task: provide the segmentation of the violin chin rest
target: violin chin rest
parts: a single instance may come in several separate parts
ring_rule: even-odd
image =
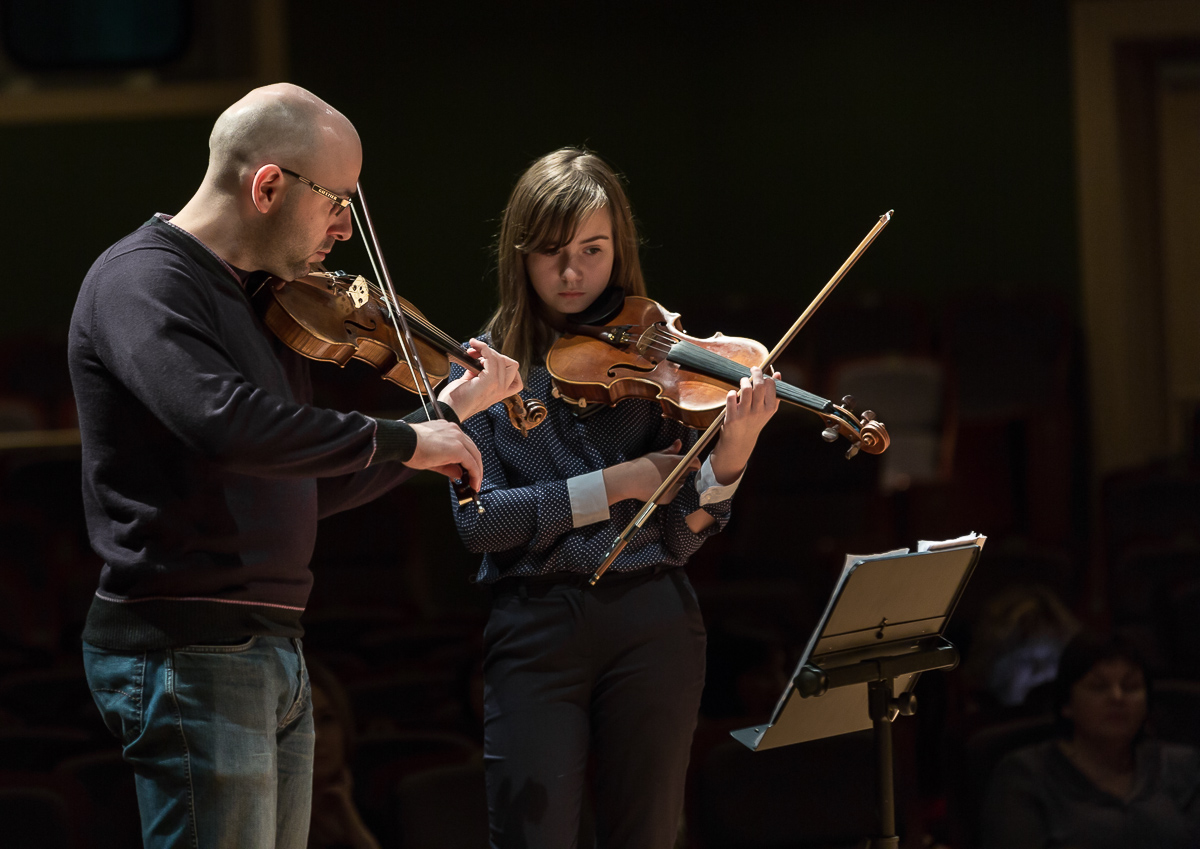
[[[587,309],[578,314],[570,317],[575,324],[592,326],[603,325],[623,310],[626,294],[624,289],[616,285],[609,285]]]

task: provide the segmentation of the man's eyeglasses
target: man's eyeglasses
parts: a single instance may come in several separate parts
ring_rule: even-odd
[[[340,196],[328,189],[319,185],[297,173],[286,168],[280,167],[280,170],[284,173],[294,177],[300,182],[309,186],[311,190],[321,195],[331,201],[336,208],[335,213],[335,217],[340,215],[353,202],[353,198]]]

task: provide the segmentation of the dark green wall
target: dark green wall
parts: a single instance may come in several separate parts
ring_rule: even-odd
[[[511,182],[529,160],[562,144],[586,142],[626,172],[647,243],[644,259],[654,295],[681,313],[702,297],[764,302],[770,309],[761,327],[720,328],[771,338],[809,300],[885,210],[895,207],[896,219],[843,285],[858,292],[873,288],[916,294],[933,302],[978,286],[1041,287],[1075,298],[1077,275],[1066,2],[814,2],[729,4],[722,12],[699,12],[699,4],[481,4],[413,10],[409,4],[343,4],[297,0],[288,6],[291,79],[330,100],[357,123],[367,148],[363,178],[394,274],[406,294],[448,331],[463,337],[477,327],[491,307],[489,243]],[[66,325],[78,282],[97,253],[156,211],[174,211],[204,173],[206,133],[214,116],[180,119],[5,127],[0,132],[10,266],[0,334],[58,332]],[[361,263],[360,255],[344,245],[330,260],[347,269]]]

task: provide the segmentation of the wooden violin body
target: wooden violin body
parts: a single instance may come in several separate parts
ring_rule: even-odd
[[[383,378],[413,392],[424,395],[423,382],[410,363],[420,361],[416,369],[423,369],[433,387],[449,376],[451,359],[478,372],[483,365],[464,351],[458,343],[428,322],[422,313],[404,298],[395,298],[410,327],[414,350],[404,357],[404,339],[382,298],[366,278],[335,272],[316,272],[279,286],[277,280],[269,279],[253,297],[268,328],[293,350],[310,359],[332,362],[344,367],[352,359],[362,360],[377,369]],[[524,432],[542,423],[547,413],[542,401],[513,396],[503,400],[511,422]]]
[[[767,357],[767,348],[755,340],[717,334],[705,340],[689,336],[681,329],[678,313],[671,313],[649,298],[629,296],[620,311],[600,328],[573,327],[577,332],[565,334],[550,349],[546,362],[557,398],[582,406],[598,403],[612,405],[627,397],[657,400],[667,416],[695,429],[706,428],[724,407],[727,393]],[[830,442],[843,435],[852,442],[848,457],[858,452],[882,453],[890,442],[885,428],[868,410],[860,420],[851,410],[779,380],[776,385],[778,398],[816,413],[827,424],[823,436]]]
[[[278,289],[271,286],[271,280],[259,290],[264,323],[289,347],[307,358],[335,363],[343,368],[352,358],[364,361],[377,369],[382,377],[410,391],[420,393],[419,380],[402,356],[400,335],[377,298],[355,299],[349,291],[355,284],[328,273],[314,273],[290,282]],[[432,383],[436,384],[449,375],[449,355],[415,337],[418,355]],[[410,302],[400,299],[408,314],[421,315]]]
[[[685,334],[679,324],[680,314],[669,312],[652,299],[632,296],[625,298],[624,308],[602,328],[608,333],[637,333],[637,339],[598,339],[588,335],[567,335],[560,338],[548,352],[546,364],[559,398],[582,406],[595,403],[611,405],[627,398],[658,400],[667,416],[695,429],[707,427],[723,404],[731,385],[716,378],[684,370],[665,357],[658,357],[649,352],[646,334],[660,327],[669,328],[678,338],[699,342]],[[749,367],[761,363],[768,349],[754,340],[718,335],[707,341],[719,344],[723,356]]]

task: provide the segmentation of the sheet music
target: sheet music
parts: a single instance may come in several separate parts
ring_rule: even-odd
[[[922,540],[918,541],[917,548],[917,552],[934,551],[970,544],[974,544],[981,548],[986,540],[986,537],[976,533],[972,532],[962,536],[952,539],[940,541],[934,541]]]
[[[860,636],[878,628],[877,641],[886,626],[892,639],[913,640],[940,635],[986,539],[975,532],[943,541],[920,540],[915,551],[905,548],[867,555],[848,555],[820,620],[807,641],[793,678],[812,660],[847,649],[859,649]],[[866,683],[834,688],[819,697],[804,699],[791,685],[780,695],[768,723],[730,733],[753,751],[871,727],[866,704]],[[914,685],[919,673],[898,676],[892,683],[897,694]],[[864,611],[879,611],[880,621],[872,619],[864,630]]]
[[[910,553],[910,549],[906,547],[895,549],[885,552],[867,555],[846,555],[843,570],[843,574],[849,571],[855,564],[872,560]]]

